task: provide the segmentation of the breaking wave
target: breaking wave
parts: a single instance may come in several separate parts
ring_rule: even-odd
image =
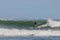
[[[46,30],[37,30],[33,29],[33,30],[22,29],[12,28],[14,29],[4,28],[0,28],[0,36],[60,36],[60,31],[56,30],[50,30],[52,29]]]
[[[3,25],[3,26],[0,26],[0,36],[60,36],[60,30],[51,30],[51,29],[48,29],[48,30],[40,30],[39,28],[37,31],[36,29],[28,30],[28,29],[18,29],[18,28],[12,28],[13,26],[10,26],[10,27],[9,26]],[[50,22],[52,24],[51,22],[54,22],[51,20],[47,22]],[[46,26],[46,25],[45,26]],[[51,25],[50,25],[51,26]],[[54,26],[54,25],[53,26]],[[11,28],[10,27],[11,27]]]

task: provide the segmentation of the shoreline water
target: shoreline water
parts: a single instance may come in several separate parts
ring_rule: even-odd
[[[16,39],[21,40],[60,40],[60,36],[50,36],[48,37],[44,36],[46,37],[34,36],[20,36],[18,37],[0,37],[0,40],[18,40]]]

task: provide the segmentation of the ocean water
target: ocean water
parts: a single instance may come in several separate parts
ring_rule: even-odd
[[[60,40],[60,35],[59,37],[60,33],[60,28],[52,28],[52,29],[48,27],[46,28],[44,25],[43,28],[36,28],[34,29],[31,27],[26,26],[27,23],[28,24],[30,25],[32,25],[30,24],[34,22],[27,22],[26,24],[24,23],[26,22],[22,22],[25,24],[25,26],[24,25],[22,26],[19,25],[23,25],[21,24],[23,23],[19,23],[22,21],[18,22],[20,21],[17,22],[13,21],[7,22],[9,21],[0,21],[0,40]],[[15,27],[16,23],[18,25],[20,26],[16,26]],[[13,24],[14,25],[13,27],[12,25]],[[6,23],[7,25],[5,25]],[[39,22],[39,21],[38,20],[38,22]],[[57,23],[56,22],[56,24],[57,24]],[[1,24],[2,24],[2,25],[1,26]],[[10,25],[8,25],[8,24],[9,24]],[[55,30],[52,30],[53,29]],[[59,30],[58,31],[58,29],[59,29]],[[12,24],[11,24],[11,23],[12,23]]]
[[[55,36],[45,37],[41,37],[29,36],[22,36],[18,37],[0,37],[0,40],[60,40],[60,37],[59,36]]]
[[[60,40],[60,28],[52,28],[52,29],[48,27],[46,29],[45,25],[43,28],[37,28],[33,29],[32,27],[24,26],[14,26],[10,25],[5,25],[5,22],[1,21],[0,23],[3,25],[0,25],[0,40]],[[11,23],[9,22],[7,22],[7,24]],[[12,22],[14,23],[16,22]],[[15,25],[16,24],[14,24],[14,25]],[[58,29],[59,29],[59,30],[58,31]]]
[[[60,36],[32,36],[30,35],[30,36],[27,36],[25,35],[25,36],[6,36],[6,35],[8,35],[7,31],[9,32],[10,29],[12,32],[14,32],[13,35],[14,33],[18,33],[19,31],[15,29],[15,30],[12,30],[13,29],[17,27],[13,27],[13,26],[10,27],[10,26],[6,26],[6,25],[0,25],[0,30],[1,30],[0,33],[1,34],[1,31],[4,31],[2,33],[4,33],[5,34],[5,36],[2,36],[0,37],[0,40],[60,40]],[[23,34],[26,32],[28,32],[28,31],[26,31],[24,32],[24,30],[22,30],[23,32],[22,32]],[[5,28],[3,30],[1,30],[1,28]],[[33,31],[31,29],[29,29],[30,31]],[[37,32],[36,29],[32,29],[35,30]],[[43,30],[46,30],[43,28]],[[37,29],[41,31],[40,29]],[[6,30],[7,28],[8,30]],[[47,35],[48,33],[46,34]],[[11,28],[13,28],[11,29]],[[18,28],[17,28],[18,29]],[[21,29],[20,29],[21,30]],[[27,29],[28,30],[28,29]],[[6,30],[6,31],[5,30]],[[15,31],[15,32],[14,32]],[[24,32],[24,33],[23,33]],[[44,32],[43,32],[44,33]]]

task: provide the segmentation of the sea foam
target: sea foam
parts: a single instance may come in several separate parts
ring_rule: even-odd
[[[60,36],[60,31],[56,30],[55,31],[51,30],[32,30],[20,29],[22,30],[16,29],[10,29],[4,28],[0,28],[0,36]]]

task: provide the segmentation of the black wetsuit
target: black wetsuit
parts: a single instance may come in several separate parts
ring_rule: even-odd
[[[36,21],[33,26],[33,29],[35,29],[37,25]]]

